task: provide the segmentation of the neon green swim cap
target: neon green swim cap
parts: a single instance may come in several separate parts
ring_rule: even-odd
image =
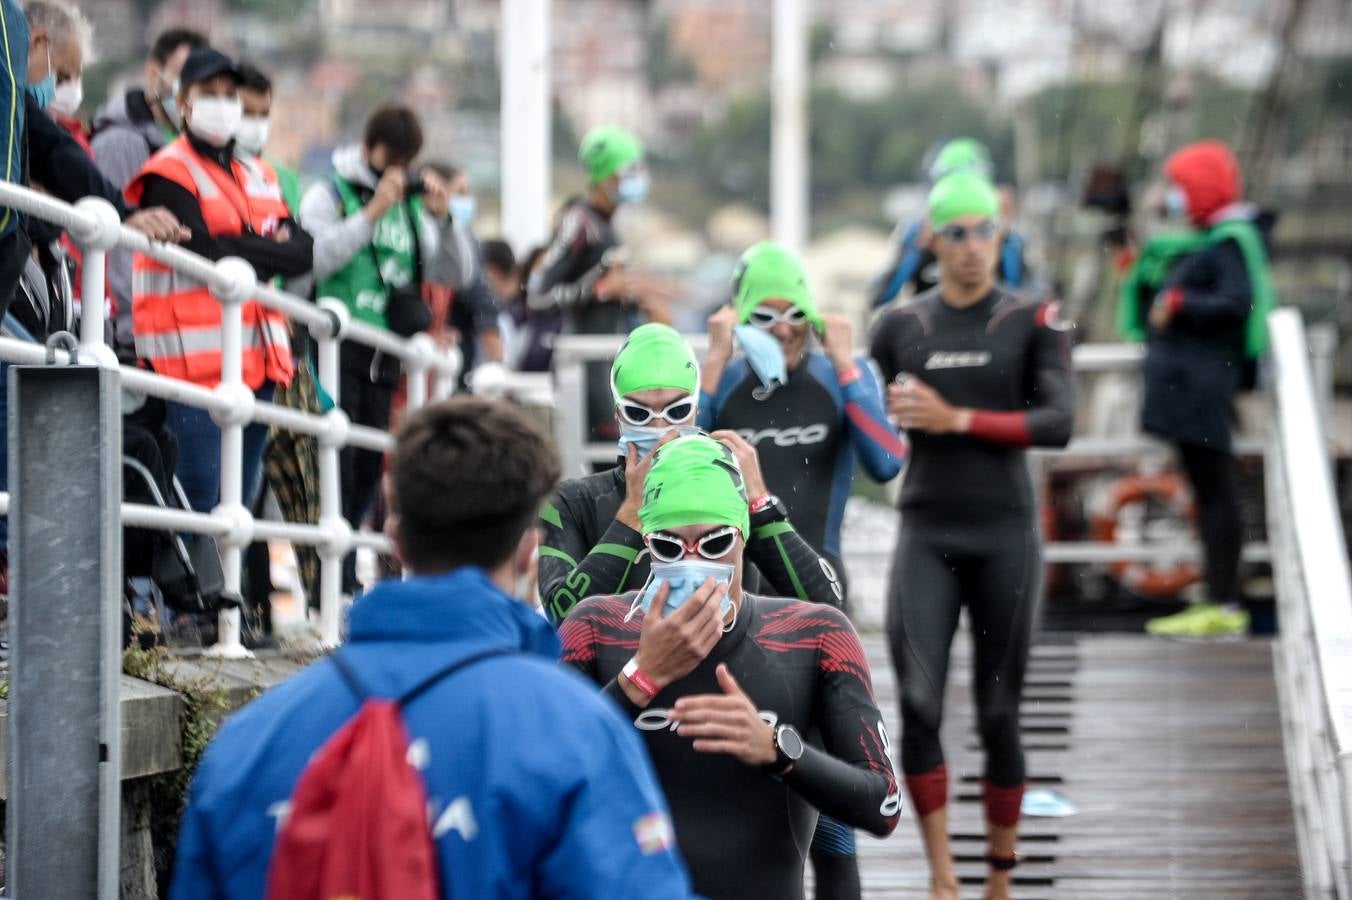
[[[928,199],[928,216],[931,227],[938,228],[959,217],[970,215],[982,215],[993,219],[999,216],[999,200],[995,188],[985,177],[972,172],[961,172],[941,178],[931,190]]]
[[[684,337],[671,326],[658,323],[647,323],[633,330],[613,361],[611,372],[612,393],[616,401],[635,392],[656,389],[678,389],[694,395],[698,388],[699,373],[695,355]]]
[[[677,438],[657,448],[645,482],[643,502],[638,513],[643,534],[695,525],[728,525],[740,528],[744,540],[749,534],[749,514],[745,483],[732,451],[711,437],[700,434]]]
[[[945,143],[935,157],[929,168],[929,176],[932,183],[952,174],[960,172],[975,172],[989,179],[993,176],[994,168],[988,149],[980,142],[971,138],[958,138]]]
[[[580,145],[578,157],[586,171],[590,183],[597,184],[643,158],[643,148],[641,142],[629,131],[617,126],[598,126],[587,133]]]
[[[754,309],[766,300],[775,299],[787,300],[807,315],[809,323],[820,333],[824,330],[823,322],[813,300],[801,261],[785,247],[773,241],[764,241],[753,245],[743,253],[733,273],[733,305],[741,323],[746,323]]]

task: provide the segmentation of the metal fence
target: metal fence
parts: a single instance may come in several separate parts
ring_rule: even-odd
[[[226,593],[240,594],[242,550],[255,539],[280,539],[317,547],[321,562],[320,637],[327,646],[339,643],[341,613],[341,561],[349,551],[363,547],[387,553],[390,549],[384,535],[353,530],[342,516],[339,451],[350,446],[384,453],[394,445],[387,430],[353,425],[339,408],[320,416],[258,399],[242,380],[242,304],[251,299],[308,329],[316,342],[319,384],[336,403],[340,399],[339,341],[357,342],[400,360],[406,375],[408,409],[417,409],[430,397],[452,393],[461,367],[461,355],[456,348],[439,349],[426,334],[407,339],[351,319],[342,301],[323,297],[316,304],[258,281],[252,266],[240,258],[227,258],[213,262],[176,245],[151,241],[145,235],[122,226],[114,206],[99,198],[86,198],[74,206],[12,184],[0,183],[0,203],[65,228],[83,252],[78,360],[118,372],[123,389],[208,410],[221,429],[221,485],[219,505],[208,513],[124,503],[121,518],[126,526],[213,535],[220,546]],[[206,284],[221,305],[222,375],[214,389],[162,376],[145,369],[121,365],[104,338],[105,296],[106,254],[113,248],[140,251],[171,267],[178,273]],[[321,521],[316,525],[255,519],[246,505],[242,483],[243,429],[252,422],[281,427],[319,440]],[[231,608],[220,613],[218,642],[208,652],[234,659],[250,655],[240,640],[240,610]],[[21,364],[44,364],[50,355],[44,346],[0,337],[0,361]],[[68,363],[72,353],[59,349],[54,361]],[[8,511],[9,496],[0,493],[0,512]]]

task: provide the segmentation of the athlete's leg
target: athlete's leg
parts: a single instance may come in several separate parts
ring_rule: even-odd
[[[850,827],[824,815],[819,817],[810,850],[810,857],[815,875],[815,900],[859,900],[861,893],[860,879],[854,833]]]
[[[948,777],[940,740],[943,703],[952,640],[958,624],[961,598],[955,570],[958,560],[947,557],[926,525],[913,515],[903,522],[891,572],[887,630],[901,698],[902,729],[902,767],[909,793],[918,818],[931,870],[931,897],[941,900],[957,897],[958,884],[948,837]]]
[[[986,757],[983,790],[988,839],[988,855],[999,860],[1013,859],[1016,850],[1018,822],[1026,774],[1024,755],[1019,732],[1019,706],[1028,654],[1041,568],[1041,555],[1037,531],[1030,520],[985,528],[979,538],[987,554],[980,564],[973,566],[962,586],[969,609],[974,653],[974,687],[980,732]],[[992,868],[988,876],[986,896],[989,900],[1006,900],[1009,896],[1011,871]]]
[[[1239,510],[1233,457],[1227,453],[1192,444],[1179,444],[1182,465],[1194,492],[1197,505],[1197,520],[1204,551],[1205,574],[1210,603],[1237,606],[1241,600],[1238,584],[1238,573],[1243,536]]]

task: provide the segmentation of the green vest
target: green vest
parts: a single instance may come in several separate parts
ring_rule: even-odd
[[[1145,339],[1147,332],[1145,312],[1140,301],[1143,292],[1154,293],[1159,290],[1168,274],[1180,259],[1226,240],[1233,240],[1240,247],[1251,285],[1252,303],[1245,330],[1245,355],[1254,360],[1266,351],[1268,344],[1267,317],[1277,304],[1269,264],[1261,235],[1254,223],[1246,219],[1227,220],[1200,232],[1170,232],[1157,235],[1145,244],[1121,286],[1118,311],[1118,331],[1129,340],[1140,341]]]
[[[295,170],[268,159],[268,161],[275,171],[284,200],[293,217],[298,219],[301,193],[301,186],[299,176]]]
[[[345,267],[321,282],[317,288],[316,297],[335,297],[346,303],[353,318],[376,327],[387,328],[386,311],[390,291],[414,282],[418,268],[418,223],[421,213],[421,199],[415,197],[390,209],[375,225],[371,243],[355,254]],[[332,181],[342,202],[344,217],[359,213],[365,205],[351,184],[335,174]]]

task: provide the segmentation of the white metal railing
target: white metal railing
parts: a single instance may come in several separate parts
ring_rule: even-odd
[[[0,203],[65,228],[83,251],[79,359],[119,372],[124,388],[207,410],[221,429],[221,485],[219,505],[209,513],[173,510],[138,504],[123,504],[124,525],[213,535],[219,540],[226,592],[240,594],[242,551],[252,540],[276,538],[317,547],[321,562],[320,631],[323,643],[334,646],[339,642],[341,609],[341,560],[351,550],[362,547],[388,552],[388,541],[380,534],[353,531],[341,514],[339,451],[347,445],[385,453],[394,443],[387,431],[352,424],[339,407],[321,416],[258,400],[242,380],[242,304],[250,298],[304,326],[317,342],[318,382],[336,403],[339,399],[338,342],[351,340],[400,359],[407,377],[407,403],[410,410],[423,406],[432,392],[441,397],[454,391],[462,359],[456,347],[440,350],[426,334],[407,339],[351,319],[343,302],[325,297],[316,304],[259,282],[252,267],[242,259],[226,258],[213,263],[181,247],[153,241],[121,224],[114,206],[99,198],[86,198],[73,205],[9,183],[0,183]],[[206,285],[222,307],[222,375],[220,385],[209,388],[119,364],[114,351],[104,343],[104,304],[92,299],[104,297],[106,253],[113,248],[139,251]],[[320,520],[317,525],[256,520],[244,502],[242,478],[243,428],[252,422],[287,428],[319,439]],[[251,655],[241,644],[238,608],[220,613],[218,643],[208,652],[234,658]],[[40,365],[48,359],[44,346],[0,337],[0,361]],[[0,493],[0,510],[8,511],[8,496]],[[57,361],[69,362],[69,354],[58,350]]]
[[[1307,335],[1298,312],[1283,308],[1271,314],[1273,416],[1266,479],[1267,506],[1277,592],[1279,634],[1274,653],[1274,666],[1281,707],[1286,758],[1307,898],[1352,900],[1352,588],[1344,535],[1320,411],[1320,398],[1307,356]]]

